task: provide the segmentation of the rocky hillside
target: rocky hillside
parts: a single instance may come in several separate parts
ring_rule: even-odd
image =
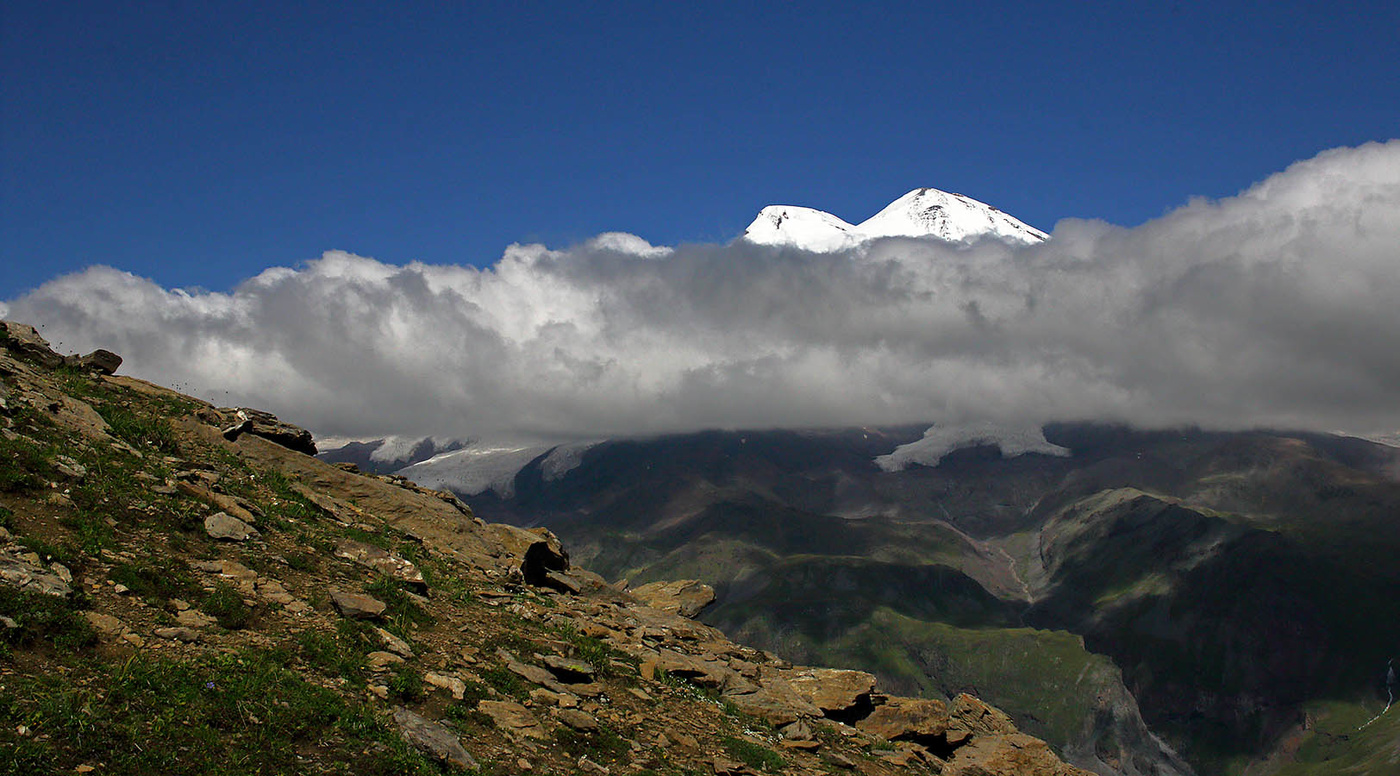
[[[621,589],[574,565],[551,532],[484,523],[452,495],[316,460],[310,435],[261,412],[218,408],[133,378],[114,376],[121,359],[101,351],[82,358],[59,356],[28,326],[6,323],[0,329],[0,773],[338,773],[897,774],[1083,774],[1060,762],[1045,743],[1017,731],[1005,714],[966,694],[944,701],[883,695],[866,672],[798,667],[776,655],[729,641],[720,631],[689,619],[714,596],[706,586],[685,582]]]

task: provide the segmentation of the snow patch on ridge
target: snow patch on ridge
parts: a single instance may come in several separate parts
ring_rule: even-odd
[[[934,467],[947,455],[955,450],[974,446],[993,445],[998,447],[1003,457],[1016,457],[1030,452],[1066,458],[1072,454],[1069,449],[1050,443],[1044,436],[1040,426],[1009,427],[988,423],[974,424],[938,426],[928,429],[920,440],[900,446],[891,453],[876,457],[875,462],[882,470],[890,472],[900,471],[915,463]]]

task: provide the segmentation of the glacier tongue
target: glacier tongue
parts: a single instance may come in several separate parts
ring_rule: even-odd
[[[985,445],[996,445],[1004,458],[1010,458],[1029,453],[1036,453],[1061,457],[1069,457],[1072,451],[1047,441],[1039,425],[1006,426],[989,423],[935,426],[926,430],[922,439],[898,447],[891,453],[877,457],[874,462],[885,471],[900,471],[914,464],[936,466],[946,455],[960,448]]]
[[[859,225],[853,225],[832,214],[811,208],[789,205],[773,205],[763,208],[740,239],[754,244],[793,247],[815,252],[833,252],[853,247],[865,241],[887,237],[935,238],[954,243],[991,238],[1015,244],[1033,244],[1047,239],[1048,235],[991,206],[968,197],[931,188],[920,188],[907,193]]]

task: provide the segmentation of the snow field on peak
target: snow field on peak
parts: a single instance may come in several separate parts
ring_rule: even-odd
[[[740,238],[753,244],[794,247],[815,252],[833,252],[853,247],[865,241],[888,237],[931,237],[951,242],[965,242],[988,237],[1016,244],[1033,244],[1047,239],[1048,235],[991,206],[968,197],[931,188],[919,188],[905,194],[862,223],[853,225],[825,211],[795,205],[771,205],[762,209]]]

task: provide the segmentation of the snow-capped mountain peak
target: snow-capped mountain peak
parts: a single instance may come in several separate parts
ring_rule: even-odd
[[[757,244],[795,247],[816,252],[827,252],[845,249],[865,241],[885,237],[931,237],[950,242],[966,242],[982,238],[993,238],[1016,244],[1033,244],[1047,239],[1048,235],[986,204],[968,197],[931,188],[919,188],[905,194],[859,225],[853,225],[829,213],[811,208],[788,205],[774,205],[763,208],[740,239]]]
[[[1042,241],[1049,235],[1031,227],[991,206],[968,197],[931,188],[920,188],[907,193],[858,226],[860,233],[868,239],[896,236],[931,236],[954,242],[961,242],[983,237],[991,237],[1021,244],[1030,244]]]
[[[856,227],[829,213],[806,207],[786,205],[771,205],[762,209],[744,233],[743,239],[756,244],[790,246],[821,252],[839,250],[852,246],[861,239],[855,232]]]

